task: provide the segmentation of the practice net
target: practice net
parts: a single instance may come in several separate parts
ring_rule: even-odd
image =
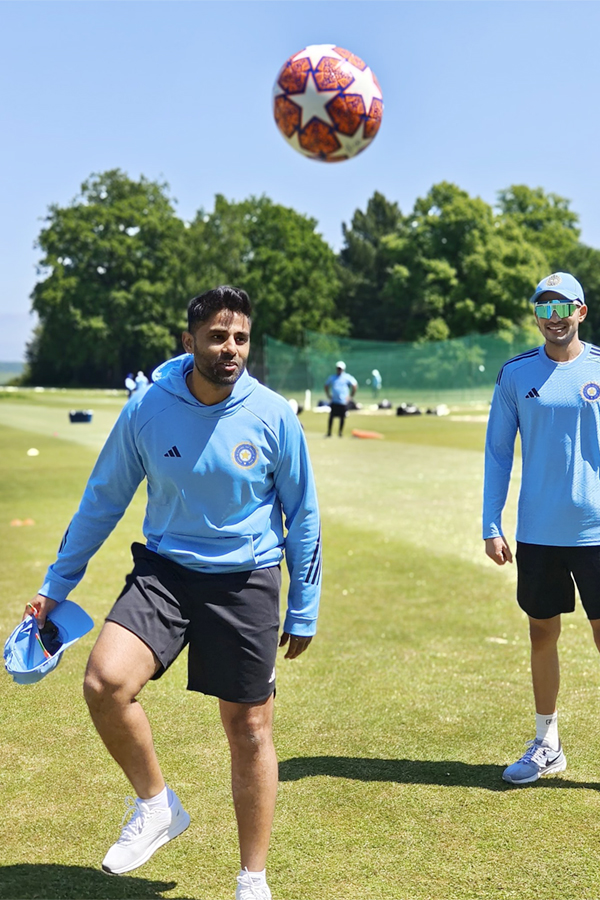
[[[264,375],[267,385],[285,396],[301,398],[306,390],[311,390],[314,406],[324,395],[323,386],[328,376],[334,373],[336,361],[343,360],[346,364],[346,371],[357,380],[359,388],[356,399],[363,401],[388,399],[393,403],[400,401],[420,403],[484,402],[490,399],[499,369],[509,359],[539,344],[529,329],[507,333],[477,334],[445,341],[404,343],[367,341],[328,335],[306,331],[304,347],[295,347],[266,336],[264,346]],[[373,369],[381,374],[382,387],[377,391],[373,384]]]

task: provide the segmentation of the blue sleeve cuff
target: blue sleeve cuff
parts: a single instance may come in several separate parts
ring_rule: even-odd
[[[47,577],[38,592],[38,593],[60,603],[67,599],[68,595],[73,588],[74,585],[63,583],[55,578],[51,579]]]
[[[311,637],[315,635],[316,631],[316,626],[317,620],[302,618],[288,612],[285,618],[283,629],[284,632],[300,637]]]

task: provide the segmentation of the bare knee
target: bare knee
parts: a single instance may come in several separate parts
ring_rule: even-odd
[[[257,705],[221,703],[222,718],[225,729],[232,751],[252,755],[260,753],[262,749],[272,745],[272,699],[270,698],[266,704]]]
[[[556,616],[549,619],[537,619],[529,618],[529,630],[532,647],[537,650],[547,649],[557,644],[561,631],[561,621],[560,616]]]
[[[130,669],[100,655],[93,653],[88,663],[83,685],[84,698],[91,712],[96,710],[101,711],[119,706],[125,706],[131,704],[147,681],[147,677],[140,678],[140,673]]]
[[[129,703],[135,698],[135,693],[120,679],[94,667],[88,667],[83,684],[83,695],[90,711],[98,711],[110,706]]]
[[[89,669],[86,673],[83,684],[83,695],[90,712],[100,709],[106,701],[107,693],[107,688],[106,684],[99,676],[97,672],[90,672]]]
[[[88,662],[83,689],[84,697],[91,711],[131,703],[146,683],[158,669],[160,664],[153,652],[141,639],[116,623],[106,622],[101,632]]]

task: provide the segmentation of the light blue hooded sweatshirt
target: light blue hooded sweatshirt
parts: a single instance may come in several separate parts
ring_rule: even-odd
[[[123,515],[142,479],[147,479],[147,503],[143,529],[148,549],[192,570],[207,573],[246,571],[278,565],[285,553],[290,579],[285,631],[302,637],[315,634],[321,584],[321,548],[319,515],[313,475],[302,428],[286,400],[261,384],[244,370],[227,399],[209,407],[196,400],[187,387],[186,377],[193,367],[193,356],[186,354],[162,364],[153,374],[154,383],[141,397],[132,396],[123,409],[96,462],[78,509],[63,538],[56,562],[51,565],[39,593],[61,602],[80,581],[92,555],[98,550]]]

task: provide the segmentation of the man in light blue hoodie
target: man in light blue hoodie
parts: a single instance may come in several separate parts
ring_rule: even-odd
[[[133,544],[134,568],[103,627],[88,663],[84,691],[94,724],[106,746],[129,779],[137,795],[131,817],[103,861],[103,869],[112,874],[126,873],[145,863],[158,848],[187,829],[190,817],[162,777],[148,720],[136,697],[148,680],[159,678],[188,644],[188,688],[218,697],[222,721],[230,744],[233,792],[242,867],[237,879],[236,900],[272,900],[264,872],[277,791],[277,764],[272,736],[276,646],[286,646],[285,659],[295,659],[306,650],[315,632],[321,584],[321,547],[319,517],[314,481],[302,429],[286,400],[260,384],[245,371],[250,345],[250,302],[245,291],[223,285],[190,301],[187,330],[182,337],[185,354],[158,367],[148,390],[125,405],[95,465],[78,510],[70,524],[38,595],[31,601],[42,627],[46,616],[82,579],[88,562],[117,524],[142,480],[146,479],[148,497],[143,529],[147,544]],[[278,641],[280,563],[285,553],[290,580],[286,618]]]

